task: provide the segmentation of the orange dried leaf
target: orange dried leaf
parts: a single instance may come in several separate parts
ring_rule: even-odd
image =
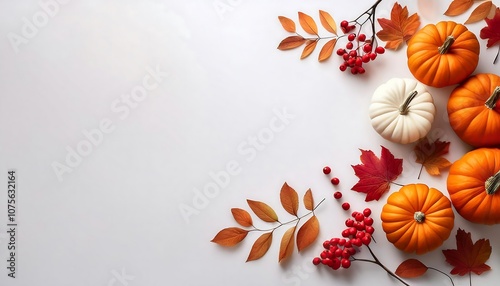
[[[261,235],[254,243],[250,251],[249,255],[247,259],[247,262],[259,259],[266,254],[270,247],[272,243],[272,236],[273,232],[269,232]]]
[[[416,162],[422,165],[426,170],[428,174],[435,176],[440,174],[440,170],[447,168],[452,164],[445,158],[441,157],[449,152],[449,148],[450,142],[443,141],[437,140],[432,143],[429,142],[428,138],[422,138],[417,144],[414,148],[414,150],[416,157]]]
[[[292,215],[297,216],[297,213],[299,205],[299,201],[297,192],[285,182],[282,187],[281,189],[280,196],[280,200],[283,207],[286,211]]]
[[[493,6],[493,3],[490,1],[486,1],[477,6],[473,11],[469,17],[465,22],[465,24],[469,24],[471,23],[478,22],[485,19],[490,13]]]
[[[278,18],[282,26],[285,30],[289,32],[294,33],[296,32],[296,26],[294,21],[286,17],[282,16],[278,16]]]
[[[306,42],[306,39],[301,36],[289,36],[281,41],[278,47],[279,50],[287,50],[296,48],[300,46]]]
[[[239,243],[247,236],[248,232],[248,230],[243,229],[236,227],[229,227],[231,228],[226,228],[220,231],[211,241],[212,242],[219,244],[219,245],[228,247],[233,246]]]
[[[391,13],[391,19],[379,18],[378,21],[383,30],[376,33],[380,40],[386,42],[385,48],[389,49],[396,50],[401,47],[401,45],[410,39],[420,26],[420,22],[418,14],[416,13],[410,16],[408,10],[406,6],[404,8],[396,2],[393,7]]]
[[[333,53],[337,40],[336,38],[328,41],[322,48],[320,52],[317,60],[321,62],[327,60]]]
[[[297,244],[298,250],[299,252],[306,248],[313,243],[316,239],[319,233],[319,222],[316,216],[314,214],[307,222],[302,225],[297,234]]]
[[[332,16],[327,12],[322,10],[319,10],[319,14],[321,23],[324,28],[331,33],[337,35],[337,28],[336,23]]]
[[[293,252],[294,246],[294,236],[296,227],[292,227],[286,231],[282,238],[280,245],[279,258],[279,262],[285,260],[291,256]]]
[[[303,59],[309,56],[314,50],[316,48],[317,42],[316,40],[308,40],[304,49],[301,55],[301,59]]]
[[[313,18],[310,16],[304,13],[300,12],[298,12],[299,20],[299,22],[301,26],[304,30],[306,32],[313,35],[318,35],[318,29],[316,24]]]
[[[444,15],[449,16],[457,16],[462,14],[466,12],[473,5],[474,1],[475,0],[453,0],[450,4],[448,8],[445,12]]]
[[[253,225],[253,222],[251,217],[249,213],[245,210],[238,208],[232,208],[231,211],[234,218],[236,222],[242,226],[247,227],[249,227]]]
[[[257,216],[258,217],[262,220],[266,222],[278,222],[278,217],[275,211],[268,205],[262,202],[250,200],[247,200],[248,205]]]
[[[408,259],[404,261],[398,266],[398,267],[395,272],[395,274],[403,278],[413,278],[421,276],[428,270],[428,267],[418,260],[416,259]]]
[[[306,209],[312,211],[314,208],[314,200],[313,198],[311,189],[308,189],[305,194],[303,199],[304,203]]]

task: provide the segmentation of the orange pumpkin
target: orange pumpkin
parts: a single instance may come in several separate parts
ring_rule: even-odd
[[[480,46],[476,36],[463,25],[450,21],[443,21],[436,24],[428,24],[416,33],[413,36],[408,42],[407,55],[409,69],[416,79],[425,84],[434,87],[443,87],[459,83],[467,78],[476,68],[479,60]]]
[[[472,222],[483,224],[495,224],[500,223],[500,149],[494,148],[479,148],[467,153],[461,158],[453,163],[448,174],[447,185],[448,191],[453,205],[459,214],[466,219]]]
[[[391,194],[388,198],[387,202],[383,207],[381,214],[382,226],[388,240],[401,250],[410,253],[423,254],[433,250],[440,246],[449,236],[454,225],[454,215],[451,205],[450,200],[438,190],[434,188],[430,188],[424,184],[411,184],[403,187],[398,191]]]
[[[467,143],[476,147],[496,146],[500,146],[500,76],[493,74],[478,74],[469,78],[462,84],[455,88],[452,92],[448,101],[447,107],[450,124],[457,136]]]

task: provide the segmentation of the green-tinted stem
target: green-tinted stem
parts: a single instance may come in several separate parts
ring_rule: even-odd
[[[496,193],[496,192],[500,190],[500,171],[497,172],[497,173],[486,180],[485,185],[485,189],[488,195],[492,195]]]
[[[487,108],[491,109],[491,110],[495,108],[496,106],[496,105],[500,99],[500,86],[497,86],[494,90],[492,94],[488,99],[485,104]]]
[[[408,113],[409,109],[409,107],[412,101],[418,94],[418,92],[417,91],[413,91],[405,100],[403,104],[401,105],[400,110],[399,109],[401,115],[405,115]]]

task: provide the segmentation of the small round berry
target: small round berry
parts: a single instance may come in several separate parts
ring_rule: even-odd
[[[323,242],[323,246],[325,249],[329,249],[331,244],[331,241],[329,240],[327,240]]]
[[[351,215],[354,219],[358,213],[358,211],[353,211]]]
[[[359,69],[360,68],[355,66],[351,68],[351,74],[355,75],[358,74],[359,70]]]
[[[371,234],[373,234],[375,229],[374,228],[373,226],[366,226],[365,229],[366,233]]]
[[[370,58],[371,60],[375,60],[377,56],[377,54],[375,53],[370,53]]]
[[[345,210],[349,210],[350,208],[350,204],[346,202],[345,201],[342,205],[342,208]]]
[[[323,169],[323,173],[326,174],[330,174],[331,170],[332,169],[328,166],[325,166]]]
[[[346,53],[346,50],[344,49],[340,48],[336,51],[337,55],[341,56]]]
[[[351,240],[347,241],[346,242],[344,245],[344,249],[348,248],[352,248],[352,243],[349,241]]]
[[[345,221],[345,225],[348,227],[350,227],[354,226],[354,220],[353,220],[349,218]]]
[[[355,217],[355,220],[359,222],[363,221],[365,217],[364,217],[363,213],[357,213]]]
[[[365,44],[363,47],[363,51],[366,53],[368,53],[372,51],[372,46],[369,44]]]
[[[317,257],[315,257],[312,262],[314,265],[319,265],[321,262],[321,258]]]
[[[356,66],[361,67],[363,63],[363,62],[361,57],[357,57],[355,63]]]
[[[354,30],[356,28],[355,25],[349,25],[347,28],[348,32]]]
[[[351,67],[355,66],[355,62],[356,62],[355,58],[349,58],[347,62],[348,66]]]
[[[367,71],[362,67],[358,67],[358,70],[359,74],[363,74]]]
[[[340,238],[332,238],[330,241],[330,245],[333,245],[334,246],[338,245]]]
[[[361,239],[357,238],[353,238],[352,240],[351,238],[351,241],[353,245],[358,247],[362,246],[363,243],[362,243]]]
[[[347,241],[345,238],[341,238],[340,240],[339,238],[338,245],[340,246],[344,246]]]
[[[346,28],[347,28],[349,24],[348,21],[344,20],[342,22],[341,20],[340,26]]]
[[[343,250],[339,248],[334,252],[334,256],[337,257],[341,257],[343,252]]]
[[[320,255],[321,259],[324,259],[328,258],[329,254],[328,256],[327,251],[322,251]]]
[[[356,222],[355,225],[356,229],[360,231],[364,231],[366,226],[365,225],[363,221],[359,222]]]
[[[348,38],[348,41],[354,41],[356,37],[356,34],[352,33],[350,34],[349,34],[347,38]]]
[[[325,258],[327,259],[322,259],[321,262],[323,265],[329,265],[330,262],[331,264],[331,259]]]
[[[334,198],[338,200],[338,199],[342,198],[342,193],[339,191],[338,191],[334,193]]]
[[[349,50],[353,48],[354,46],[352,42],[348,42],[346,45],[346,49],[350,49]]]
[[[353,50],[349,52],[349,56],[352,58],[356,58],[358,54],[356,50]]]
[[[341,64],[339,67],[340,71],[345,71],[347,69],[347,65],[345,64]]]
[[[336,270],[340,268],[341,264],[341,260],[337,258],[333,259],[333,266],[330,267],[335,270]]]
[[[349,259],[345,259],[345,258],[341,260],[341,264],[343,268],[349,268],[351,265],[351,261]]]
[[[347,251],[349,251],[351,255],[357,254],[356,253],[356,249],[352,247],[346,247]]]
[[[378,46],[375,50],[376,53],[379,54],[383,54],[385,52],[385,48],[381,46]]]
[[[369,217],[366,217],[364,220],[364,224],[367,226],[372,226],[374,222],[373,218]]]
[[[365,235],[365,232],[361,231],[360,231],[356,233],[356,238],[362,239]]]
[[[347,52],[343,54],[342,57],[344,61],[346,61],[350,59],[349,52],[348,54]]]
[[[370,208],[365,208],[363,211],[364,216],[366,217],[370,216],[372,212]]]
[[[365,245],[369,245],[371,242],[371,236],[368,234],[361,238],[362,243]]]
[[[370,60],[370,58],[369,54],[364,54],[362,57],[362,62],[364,63],[368,63]]]
[[[331,179],[331,183],[334,185],[338,185],[340,181],[337,177],[335,177]]]
[[[347,230],[349,234],[354,236],[358,232],[356,228],[354,227],[349,227]]]
[[[345,238],[349,237],[350,233],[349,229],[344,229],[341,233],[342,237],[346,237]]]
[[[364,34],[359,34],[358,36],[358,40],[362,42],[364,42],[366,39],[366,35]]]
[[[350,252],[346,249],[345,248],[342,252],[342,253],[341,257],[345,259],[349,259],[350,255],[351,256]]]

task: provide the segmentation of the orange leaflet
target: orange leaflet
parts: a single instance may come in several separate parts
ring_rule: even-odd
[[[322,48],[320,52],[318,57],[318,61],[322,62],[330,58],[333,53],[337,40],[336,38],[328,41]]]
[[[286,211],[292,215],[297,216],[297,213],[299,205],[299,201],[297,192],[285,182],[281,189],[280,196],[280,200],[283,207]]]
[[[307,57],[313,52],[316,47],[317,43],[317,40],[307,40],[307,43],[301,55],[301,59],[303,59]]]
[[[395,274],[403,278],[413,278],[421,276],[428,270],[428,267],[418,260],[416,259],[408,259],[404,261],[398,266],[398,267],[395,272]]]
[[[282,16],[278,16],[278,18],[282,26],[285,30],[289,32],[294,33],[296,32],[296,26],[294,21],[286,17]]]
[[[286,231],[282,238],[280,245],[279,258],[279,262],[285,260],[291,256],[293,252],[294,246],[294,236],[296,227],[292,227]]]
[[[313,243],[316,239],[319,233],[319,223],[317,218],[314,214],[307,222],[302,225],[297,234],[297,244],[298,250],[299,252],[306,248]]]
[[[406,6],[404,8],[396,2],[393,7],[391,13],[391,19],[379,18],[378,21],[382,28],[383,29],[376,34],[382,41],[386,42],[385,48],[389,49],[396,50],[404,43],[411,38],[420,26],[420,22],[418,14],[416,13],[410,16],[409,15],[408,10]]]
[[[261,235],[254,243],[252,247],[248,257],[246,261],[247,262],[259,259],[260,258],[266,254],[270,247],[272,243],[272,236],[273,232],[269,232]]]
[[[281,41],[278,47],[279,50],[287,50],[296,48],[300,46],[306,42],[306,39],[301,36],[289,36]]]
[[[249,227],[253,225],[253,222],[251,217],[249,213],[245,210],[237,208],[232,208],[231,210],[233,217],[237,223],[244,227]]]
[[[331,33],[337,35],[337,28],[336,23],[332,16],[327,12],[322,10],[319,10],[319,14],[321,23],[324,28]]]
[[[300,12],[298,12],[299,20],[299,22],[301,26],[304,30],[306,32],[313,35],[318,35],[318,29],[316,24],[313,18],[310,16],[304,13]]]
[[[478,275],[492,268],[484,263],[489,259],[492,249],[488,239],[481,239],[473,243],[472,241],[471,234],[459,228],[457,231],[456,237],[457,249],[453,249],[441,250],[446,257],[446,261],[454,267],[450,273],[455,275],[457,274],[461,276],[468,274],[472,272]]]
[[[441,156],[448,154],[450,142],[440,141],[439,139],[432,143],[431,144],[427,138],[422,138],[417,144],[414,148],[417,163],[422,164],[422,168],[425,167],[426,171],[431,175],[440,175],[440,170],[451,166],[451,162]]]
[[[265,203],[257,201],[249,200],[247,198],[247,202],[249,206],[256,215],[262,220],[266,222],[278,222],[278,217],[274,210],[268,205]]]
[[[312,211],[314,207],[314,200],[313,198],[311,189],[308,189],[305,194],[303,200],[304,204],[306,209]]]
[[[448,8],[445,12],[444,15],[449,16],[455,16],[460,15],[466,12],[473,5],[474,1],[475,0],[453,0],[450,4]]]
[[[243,240],[247,235],[248,234],[248,230],[243,229],[236,227],[229,227],[231,228],[226,228],[220,231],[211,241],[212,242],[219,244],[219,245],[228,247],[233,246],[237,244]]]
[[[492,9],[495,9],[495,7],[491,1],[486,1],[478,6],[473,11],[469,17],[464,24],[468,24],[476,22],[483,20],[491,13]]]

